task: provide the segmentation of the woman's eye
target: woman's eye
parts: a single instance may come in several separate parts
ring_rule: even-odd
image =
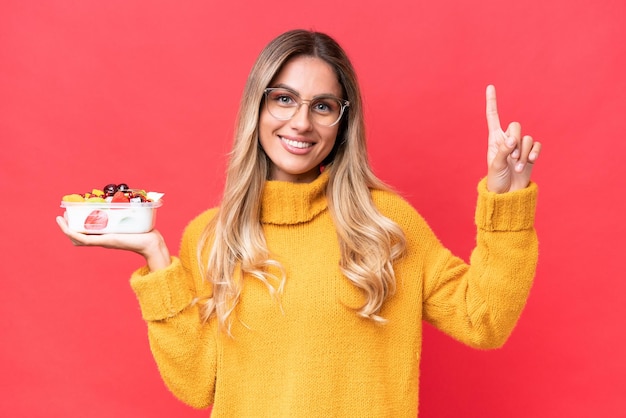
[[[324,102],[316,102],[312,108],[315,111],[321,113],[328,113],[332,111],[332,105],[328,103]]]
[[[291,96],[282,94],[275,97],[274,99],[278,104],[285,105],[291,105],[295,102],[293,98]]]

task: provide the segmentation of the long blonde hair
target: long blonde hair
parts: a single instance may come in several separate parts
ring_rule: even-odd
[[[387,186],[374,175],[368,161],[361,95],[355,72],[345,52],[333,39],[323,33],[300,30],[293,30],[278,36],[263,49],[249,74],[240,105],[233,146],[226,174],[224,193],[218,213],[207,227],[198,250],[202,271],[213,287],[213,293],[204,308],[205,319],[216,315],[220,328],[230,333],[232,322],[231,314],[239,300],[244,273],[265,283],[271,295],[280,296],[285,280],[284,274],[278,278],[267,271],[269,266],[281,267],[270,256],[260,222],[260,205],[264,183],[268,177],[270,163],[258,140],[258,124],[264,89],[268,87],[287,61],[297,56],[314,56],[327,62],[335,71],[350,106],[341,121],[334,149],[323,164],[330,175],[326,192],[329,210],[335,224],[340,248],[340,268],[344,275],[365,294],[365,304],[355,309],[358,315],[380,322],[385,322],[379,314],[384,301],[395,291],[396,284],[393,263],[403,253],[405,246],[404,234],[397,224],[380,214],[372,200],[370,189],[388,190]]]

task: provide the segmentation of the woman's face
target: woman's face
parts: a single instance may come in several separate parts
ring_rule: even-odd
[[[333,149],[340,123],[330,127],[318,125],[311,120],[308,104],[302,104],[290,120],[278,120],[269,113],[265,104],[261,109],[259,124],[260,142],[263,149],[271,161],[270,172],[270,179],[294,182],[312,182],[320,173],[320,165]],[[321,95],[331,95],[342,98],[342,89],[334,71],[326,62],[316,57],[300,56],[288,61],[269,87],[284,87],[297,93],[301,99],[306,101]]]

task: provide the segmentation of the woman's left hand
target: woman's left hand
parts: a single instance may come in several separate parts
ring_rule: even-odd
[[[489,133],[488,140],[487,163],[488,163],[487,184],[488,190],[495,193],[503,193],[522,189],[528,186],[533,167],[537,160],[541,149],[541,144],[528,135],[522,136],[521,125],[517,122],[510,123],[506,131],[502,130],[498,114],[497,107],[495,87],[490,84],[486,90],[486,115]]]

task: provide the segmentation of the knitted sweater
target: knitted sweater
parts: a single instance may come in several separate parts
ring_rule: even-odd
[[[213,404],[212,417],[416,417],[418,407],[418,385],[423,319],[463,343],[479,348],[496,348],[503,344],[511,332],[525,304],[533,280],[538,253],[536,235],[533,227],[537,190],[534,183],[524,190],[498,195],[487,191],[485,181],[480,181],[476,213],[477,241],[469,265],[446,250],[420,215],[398,195],[385,191],[372,191],[373,199],[380,212],[400,225],[407,237],[407,255],[394,264],[397,286],[395,294],[386,301],[380,314],[389,321],[384,326],[358,316],[350,307],[361,306],[363,294],[340,273],[338,242],[324,192],[329,177],[324,174],[310,184],[268,181],[264,188],[261,219],[271,256],[283,265],[287,279],[280,303],[271,297],[267,288],[255,278],[244,279],[243,293],[234,313],[233,338],[218,331],[215,318],[204,324],[199,318],[198,306],[191,303],[194,298],[211,295],[211,287],[200,277],[196,257],[197,241],[205,225],[217,212],[213,208],[190,222],[184,233],[179,254],[165,270],[150,272],[145,267],[135,272],[130,280],[147,324],[151,350],[167,387],[182,401],[199,409]]]

